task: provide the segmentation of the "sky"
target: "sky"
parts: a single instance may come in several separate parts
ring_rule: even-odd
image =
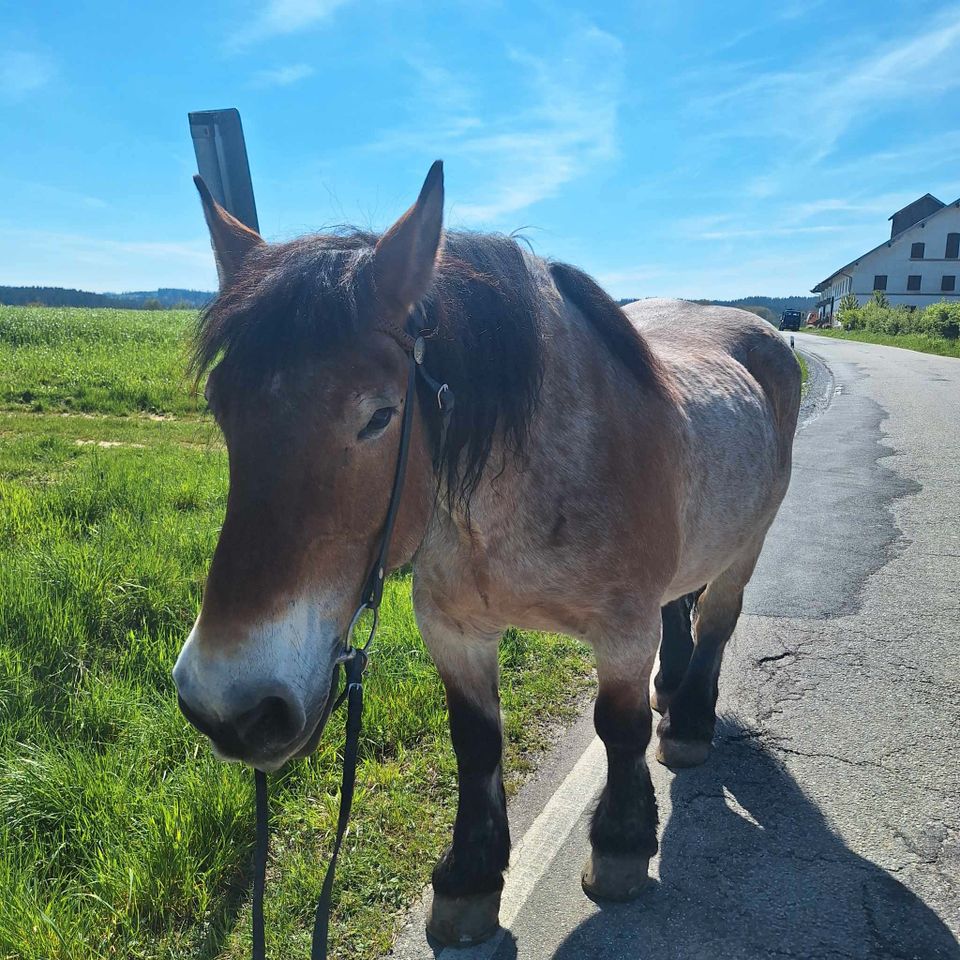
[[[216,273],[191,176],[195,170],[187,111],[236,106],[242,115],[261,225],[266,240],[282,240],[339,223],[383,230],[412,202],[433,159],[445,160],[447,227],[522,233],[538,254],[578,264],[618,297],[673,296],[716,299],[801,293],[888,236],[890,214],[927,191],[948,202],[960,196],[960,3],[878,0],[694,3],[677,0],[577,3],[502,0],[215,0],[133,4],[116,0],[20,3],[0,0],[0,284],[65,286],[106,292],[174,287],[214,290]]]

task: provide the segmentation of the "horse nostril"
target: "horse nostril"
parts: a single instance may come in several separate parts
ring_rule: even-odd
[[[306,725],[306,717],[295,699],[276,695],[263,697],[251,708],[224,719],[211,715],[182,696],[178,695],[180,709],[188,721],[211,740],[216,750],[226,758],[247,759],[278,754],[287,749],[301,737]]]
[[[261,749],[273,745],[287,745],[301,732],[302,723],[298,720],[298,712],[280,696],[269,696],[264,698],[253,708],[240,715],[235,722],[235,729],[240,741],[249,747]]]
[[[189,723],[202,733],[208,736],[213,736],[216,731],[216,723],[206,718],[187,703],[182,696],[178,694],[178,704],[182,713]]]

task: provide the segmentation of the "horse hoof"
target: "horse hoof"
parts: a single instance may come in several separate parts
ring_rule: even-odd
[[[598,854],[593,850],[584,867],[581,878],[583,890],[589,896],[596,899],[623,902],[629,901],[637,898],[649,884],[648,870],[649,858],[641,856]]]
[[[500,890],[490,893],[458,897],[446,896],[435,892],[427,920],[426,927],[428,934],[443,945],[456,948],[473,946],[489,939],[499,929]]]
[[[711,742],[700,740],[680,740],[669,737],[661,737],[658,744],[656,755],[658,762],[672,769],[682,769],[698,766],[704,763],[709,756],[711,749]]]

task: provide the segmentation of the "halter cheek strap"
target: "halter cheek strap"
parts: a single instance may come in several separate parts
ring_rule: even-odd
[[[336,837],[316,910],[312,941],[311,960],[327,960],[329,918],[335,868],[347,827],[354,793],[363,704],[363,676],[370,650],[379,625],[379,609],[383,594],[388,555],[403,489],[411,437],[418,375],[436,396],[441,419],[441,451],[445,442],[447,426],[453,410],[454,396],[448,384],[436,380],[425,370],[426,333],[384,323],[375,328],[392,337],[410,357],[410,361],[397,458],[388,508],[375,561],[361,592],[359,605],[350,623],[339,660],[345,667],[345,687],[333,706],[331,714],[347,699],[346,736],[339,812]],[[263,904],[269,833],[268,787],[265,772],[256,769],[256,830],[252,922],[252,960],[266,960]],[[353,645],[353,633],[365,610],[372,611],[373,619],[369,636],[362,645]]]

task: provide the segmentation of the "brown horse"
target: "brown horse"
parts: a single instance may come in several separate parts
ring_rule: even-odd
[[[173,670],[181,706],[221,756],[269,770],[315,749],[332,701],[346,629],[379,541],[393,476],[409,361],[408,316],[428,331],[426,367],[456,392],[450,429],[442,432],[435,398],[419,385],[407,477],[388,560],[390,568],[413,562],[416,619],[445,685],[461,791],[452,842],[434,870],[430,932],[448,944],[474,943],[494,932],[510,845],[502,779],[497,644],[508,624],[582,637],[595,651],[599,683],[594,722],[608,754],[608,778],[592,820],[583,887],[598,898],[627,899],[638,895],[657,847],[657,807],[644,756],[651,732],[650,671],[663,636],[653,705],[660,713],[658,759],[673,767],[701,763],[710,750],[722,653],[740,614],[742,594],[788,484],[800,392],[799,366],[774,329],[746,312],[659,299],[622,309],[582,271],[532,256],[507,237],[442,231],[443,183],[440,163],[433,166],[416,203],[385,233],[310,236],[270,246],[201,193],[221,280],[220,294],[202,317],[195,354],[197,375],[208,369],[207,398],[229,447],[230,485],[225,521],[210,569],[202,609]]]

